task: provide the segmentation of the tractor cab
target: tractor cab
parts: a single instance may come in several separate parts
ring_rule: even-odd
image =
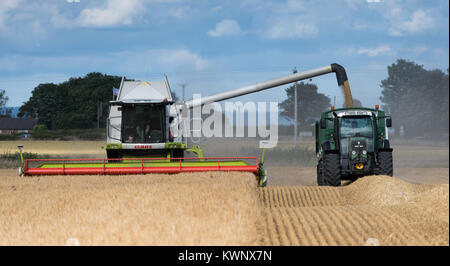
[[[344,115],[340,117],[338,116],[338,141],[342,164],[348,167],[342,167],[345,169],[356,174],[360,173],[364,174],[364,168],[371,168],[369,157],[373,156],[374,146],[374,120],[370,112],[365,114],[353,115]]]

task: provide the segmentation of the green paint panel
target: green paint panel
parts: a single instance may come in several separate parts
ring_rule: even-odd
[[[64,168],[96,168],[103,167],[103,163],[69,163],[65,162]],[[137,161],[135,162],[109,163],[106,163],[105,166],[107,168],[134,167],[141,167],[143,162]],[[181,164],[178,162],[145,162],[143,167],[177,167]],[[184,161],[181,163],[182,167],[189,166],[217,166],[219,162],[215,161],[191,162]],[[249,165],[246,161],[220,161],[218,166],[244,166]],[[63,168],[63,163],[44,163],[36,168]]]

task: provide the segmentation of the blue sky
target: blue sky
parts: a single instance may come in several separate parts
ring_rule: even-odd
[[[185,83],[187,99],[194,93],[210,94],[289,74],[295,65],[300,71],[323,66],[336,62],[346,67],[354,97],[367,106],[379,105],[380,81],[387,77],[387,67],[398,58],[405,58],[424,65],[428,69],[438,68],[446,71],[449,65],[449,5],[447,0],[391,0],[310,0],[264,1],[245,0],[235,1],[131,0],[49,0],[37,1],[15,0],[0,0],[0,89],[6,90],[9,98],[8,106],[19,106],[31,96],[32,89],[42,82],[59,82],[94,71],[143,80],[163,80],[163,73],[167,74],[173,90],[181,96],[179,84]],[[342,105],[343,99],[333,74],[312,79],[322,93],[336,98],[337,106]],[[243,101],[282,101],[285,97],[284,86],[237,99]]]

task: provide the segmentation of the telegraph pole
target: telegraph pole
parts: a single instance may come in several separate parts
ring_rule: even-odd
[[[182,88],[182,100],[184,103],[185,99],[185,87],[188,85],[186,84],[180,84],[180,85]]]
[[[297,95],[297,82],[295,82],[294,87],[294,141],[295,145],[297,144],[298,128],[298,116],[297,118],[298,112]],[[295,74],[298,72],[295,66],[293,70],[293,74]]]

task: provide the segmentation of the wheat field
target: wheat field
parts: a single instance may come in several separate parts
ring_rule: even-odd
[[[68,239],[77,239],[80,245],[256,245],[261,241],[257,226],[261,215],[255,178],[252,174],[226,173],[181,174],[174,175],[118,176],[62,176],[30,177],[20,178],[14,175],[16,171],[2,170],[0,183],[0,245],[65,245]]]
[[[262,189],[260,196],[265,205],[266,231],[264,243],[270,245],[361,245],[371,244],[374,238],[381,245],[449,245],[449,184],[437,185],[418,185],[405,182],[393,177],[383,176],[370,176],[358,180],[350,185],[336,188],[328,187],[309,187],[305,186],[283,187],[270,187]]]
[[[254,174],[217,172],[203,173],[186,173],[174,175],[110,176],[62,176],[18,177],[14,170],[0,169],[0,245],[65,245],[69,239],[76,239],[80,245],[362,245],[370,244],[389,245],[449,245],[449,185],[420,185],[408,183],[394,177],[380,176],[371,176],[360,179],[349,185],[335,188],[311,186],[288,186],[257,188]]]
[[[0,141],[0,154],[18,151],[17,146],[23,144],[25,152],[36,153],[42,155],[64,156],[79,155],[83,155],[91,157],[95,157],[100,156],[104,157],[106,153],[101,147],[106,145],[106,141],[84,141],[80,140],[72,141],[44,140],[15,140],[11,141]]]

